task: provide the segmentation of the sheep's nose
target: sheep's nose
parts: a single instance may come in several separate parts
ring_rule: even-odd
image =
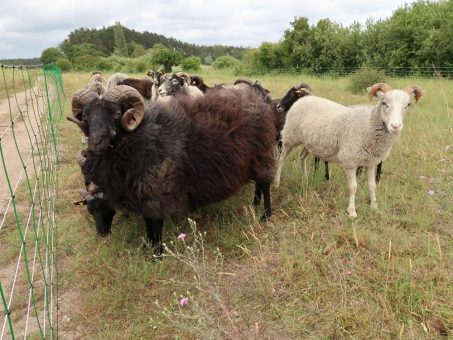
[[[399,131],[402,125],[403,124],[393,123],[391,125],[392,128],[395,132]]]

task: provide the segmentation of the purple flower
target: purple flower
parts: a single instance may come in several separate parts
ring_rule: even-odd
[[[349,275],[352,275],[352,271],[349,271],[345,274]]]
[[[181,307],[185,306],[189,304],[189,298],[187,297],[182,297],[179,302],[179,303]]]
[[[187,235],[184,233],[182,233],[178,235],[177,239],[180,240],[184,241]]]
[[[435,191],[431,189],[430,190],[429,189],[427,193],[429,196],[433,196],[435,192],[433,192]]]

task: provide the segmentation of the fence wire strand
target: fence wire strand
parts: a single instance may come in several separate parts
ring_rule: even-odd
[[[53,65],[43,66],[11,66],[1,65],[0,90],[0,297],[0,340],[8,338],[48,338],[53,339],[58,337],[58,274],[56,268],[56,223],[55,204],[57,189],[58,149],[58,137],[64,102],[64,96],[61,70]]]

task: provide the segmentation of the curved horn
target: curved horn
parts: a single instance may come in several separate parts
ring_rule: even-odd
[[[98,94],[94,92],[89,89],[80,89],[73,94],[71,103],[72,109],[73,117],[67,117],[67,121],[68,120],[76,124],[87,137],[88,135],[88,127],[81,120],[79,116],[82,111],[84,106],[88,103],[97,98],[98,98]]]
[[[244,79],[240,78],[236,80],[233,85],[238,85],[236,84],[244,83],[250,86],[253,86],[253,82],[247,79]]]
[[[181,78],[188,84],[190,84],[190,75],[184,72],[177,72],[176,75]]]
[[[385,93],[392,90],[391,86],[386,83],[377,83],[367,88],[368,93],[369,93],[368,97],[369,101],[375,96],[378,91],[381,91]]]
[[[73,94],[72,99],[72,110],[73,116],[76,116],[83,111],[83,107],[88,103],[97,98],[98,98],[98,94],[89,89],[80,89]]]
[[[311,87],[307,84],[305,83],[301,83],[294,86],[296,87],[293,87],[297,90],[299,90],[303,88],[308,90],[311,91],[312,91]]]
[[[104,94],[104,99],[117,103],[126,102],[132,106],[132,107],[125,112],[122,117],[121,124],[124,130],[130,132],[136,129],[141,122],[144,116],[144,104],[143,99],[139,92],[133,88],[129,86],[124,85],[116,86]]]
[[[404,89],[404,91],[405,91],[411,95],[413,95],[415,99],[416,103],[424,93],[424,91],[420,88],[416,86],[409,86]]]

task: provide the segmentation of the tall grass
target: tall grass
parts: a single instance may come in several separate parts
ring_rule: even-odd
[[[449,126],[450,98],[442,95],[441,84],[446,93],[453,93],[453,82],[433,79],[387,79],[395,89],[415,84],[425,89],[425,95],[407,116],[401,138],[384,164],[382,179],[377,188],[379,211],[369,209],[365,176],[360,177],[356,204],[359,216],[354,221],[348,218],[346,212],[348,193],[343,171],[332,165],[331,181],[324,183],[322,171],[302,178],[296,151],[286,162],[280,188],[272,191],[274,215],[269,223],[259,224],[251,207],[252,185],[245,187],[241,193],[224,202],[208,206],[188,215],[181,215],[165,222],[164,239],[167,244],[167,255],[161,263],[152,263],[144,246],[144,222],[137,216],[125,217],[120,214],[115,217],[112,235],[104,240],[95,235],[94,222],[85,209],[70,203],[79,200],[77,189],[84,184],[74,156],[82,146],[76,126],[67,122],[62,128],[59,215],[59,260],[63,291],[61,304],[62,334],[69,338],[325,338],[435,338],[453,332],[453,138]],[[314,93],[349,105],[367,101],[364,96],[349,93],[349,78],[321,78],[284,74],[264,76],[259,79],[275,98],[281,96],[293,85],[302,81],[310,83]],[[206,84],[230,83],[236,78],[230,73],[202,70]],[[64,75],[67,94],[84,85],[90,75],[69,73]],[[181,231],[188,235],[185,241],[176,240]],[[180,307],[181,297],[189,297],[188,304]]]

